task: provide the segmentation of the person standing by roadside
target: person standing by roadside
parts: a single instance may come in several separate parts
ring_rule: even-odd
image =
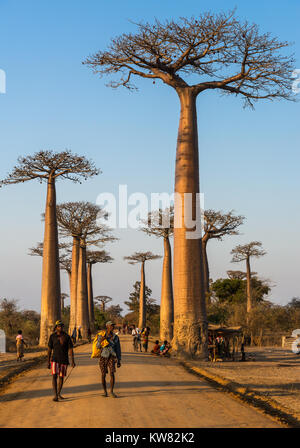
[[[149,351],[148,350],[148,343],[150,331],[149,333],[149,327],[145,327],[142,333],[142,344],[145,352]]]
[[[76,327],[74,327],[71,337],[72,339],[73,345],[76,343],[77,333]]]
[[[108,367],[110,371],[110,397],[117,398],[116,394],[114,393],[116,365],[119,369],[121,366],[121,349],[119,337],[114,332],[114,324],[111,320],[106,323],[106,330],[99,335],[98,338],[97,346],[101,351],[99,362],[99,366],[101,371],[102,379],[102,384],[104,392],[104,397],[107,397],[106,375],[108,372]]]
[[[51,369],[52,377],[52,383],[54,395],[53,401],[58,401],[65,398],[61,396],[61,391],[63,386],[63,382],[67,372],[67,368],[69,364],[69,355],[72,360],[71,365],[73,369],[75,365],[72,339],[68,334],[64,332],[64,325],[61,321],[57,321],[55,325],[54,332],[50,336],[48,344],[48,369]]]
[[[27,345],[24,339],[23,340],[22,330],[18,330],[18,334],[16,337],[17,358],[18,363],[19,362],[24,361],[22,358],[24,357],[24,344],[27,348]]]

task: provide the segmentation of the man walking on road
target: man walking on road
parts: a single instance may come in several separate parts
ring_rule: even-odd
[[[69,364],[69,355],[71,356],[72,362],[71,364],[73,369],[75,367],[73,347],[72,339],[63,329],[64,325],[61,321],[57,321],[55,325],[54,332],[49,338],[48,347],[48,369],[52,368],[51,369],[52,377],[52,383],[53,387],[54,395],[53,401],[60,401],[57,399],[64,399],[61,394],[64,378],[67,372],[67,367]],[[58,385],[57,382],[57,378],[59,378]],[[53,351],[52,357],[51,359],[51,354]]]
[[[101,372],[102,378],[102,382],[104,393],[104,397],[107,397],[106,375],[108,372],[108,367],[110,371],[110,395],[114,398],[118,397],[114,394],[115,376],[116,369],[115,366],[117,362],[117,368],[121,367],[121,349],[119,337],[114,332],[114,323],[110,321],[106,323],[106,331],[99,335],[98,338],[97,347],[101,349],[101,352],[99,361],[99,365]]]

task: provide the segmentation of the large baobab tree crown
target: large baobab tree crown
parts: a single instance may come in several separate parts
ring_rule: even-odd
[[[162,22],[157,20],[153,23],[136,23],[137,32],[124,34],[112,40],[107,50],[98,52],[83,61],[99,75],[119,75],[118,79],[109,83],[111,87],[123,86],[129,89],[136,89],[132,77],[137,76],[154,81],[158,79],[179,91],[183,88],[191,87],[196,95],[206,89],[219,89],[224,93],[242,94],[247,104],[252,105],[257,99],[272,99],[276,98],[293,99],[290,82],[291,74],[294,68],[294,58],[281,52],[290,43],[281,41],[267,33],[261,33],[258,26],[236,18],[234,12],[215,14],[207,12],[198,17],[184,18]],[[188,84],[187,80],[189,76],[196,83]]]
[[[70,180],[74,182],[80,182],[81,178],[87,180],[88,178],[99,174],[100,170],[95,168],[94,164],[83,156],[79,156],[68,150],[61,152],[55,152],[47,150],[37,152],[31,156],[23,157],[18,157],[18,164],[8,176],[7,178],[0,183],[0,185],[12,184],[29,181],[29,180],[38,179],[42,182],[50,179],[54,180],[59,177]]]
[[[110,228],[100,221],[105,219],[106,213],[100,206],[86,201],[82,201],[78,202],[68,202],[57,205],[57,216],[58,224],[61,236],[67,237],[71,236],[79,238],[85,241],[88,245],[108,242],[116,240],[110,233]]]

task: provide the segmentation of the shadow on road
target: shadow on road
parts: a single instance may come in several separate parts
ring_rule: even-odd
[[[193,391],[193,393],[208,391],[210,389],[198,381],[183,381],[163,382],[159,381],[148,381],[140,382],[136,381],[126,382],[116,382],[116,394],[119,389],[120,397],[124,398],[128,396],[149,395],[162,393],[181,394]],[[103,393],[100,381],[98,383],[75,386],[67,385],[63,389],[63,394],[66,395],[67,401],[78,399],[82,399],[98,395],[99,394],[89,394],[81,395],[83,393],[98,391],[100,396]],[[3,402],[19,400],[25,400],[31,398],[52,397],[51,378],[49,378],[49,389],[44,389],[24,391],[16,393],[8,393],[0,397],[0,402]],[[124,389],[129,389],[129,392],[123,392]],[[148,388],[145,390],[138,390],[141,388]],[[130,392],[130,389],[135,389],[134,391]],[[80,394],[80,396],[75,396]]]

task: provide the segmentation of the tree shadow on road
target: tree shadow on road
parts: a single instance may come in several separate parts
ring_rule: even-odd
[[[120,394],[120,398],[125,398],[129,396],[148,395],[156,395],[160,393],[168,393],[172,395],[177,394],[186,394],[202,392],[212,390],[206,385],[198,381],[157,381],[144,381],[116,382],[116,393]],[[103,393],[101,383],[100,383],[77,385],[79,386],[67,386],[63,388],[63,395],[66,395],[66,402],[73,400],[85,399],[91,397],[97,396],[98,394],[88,394],[76,396],[78,394],[97,391],[99,392],[99,396]],[[6,402],[11,401],[32,399],[50,397],[54,396],[50,383],[49,385],[49,389],[44,389],[23,391],[16,393],[10,393],[0,396],[0,402]],[[125,389],[133,390],[128,392],[123,391]],[[145,390],[138,390],[141,388],[148,388]]]

